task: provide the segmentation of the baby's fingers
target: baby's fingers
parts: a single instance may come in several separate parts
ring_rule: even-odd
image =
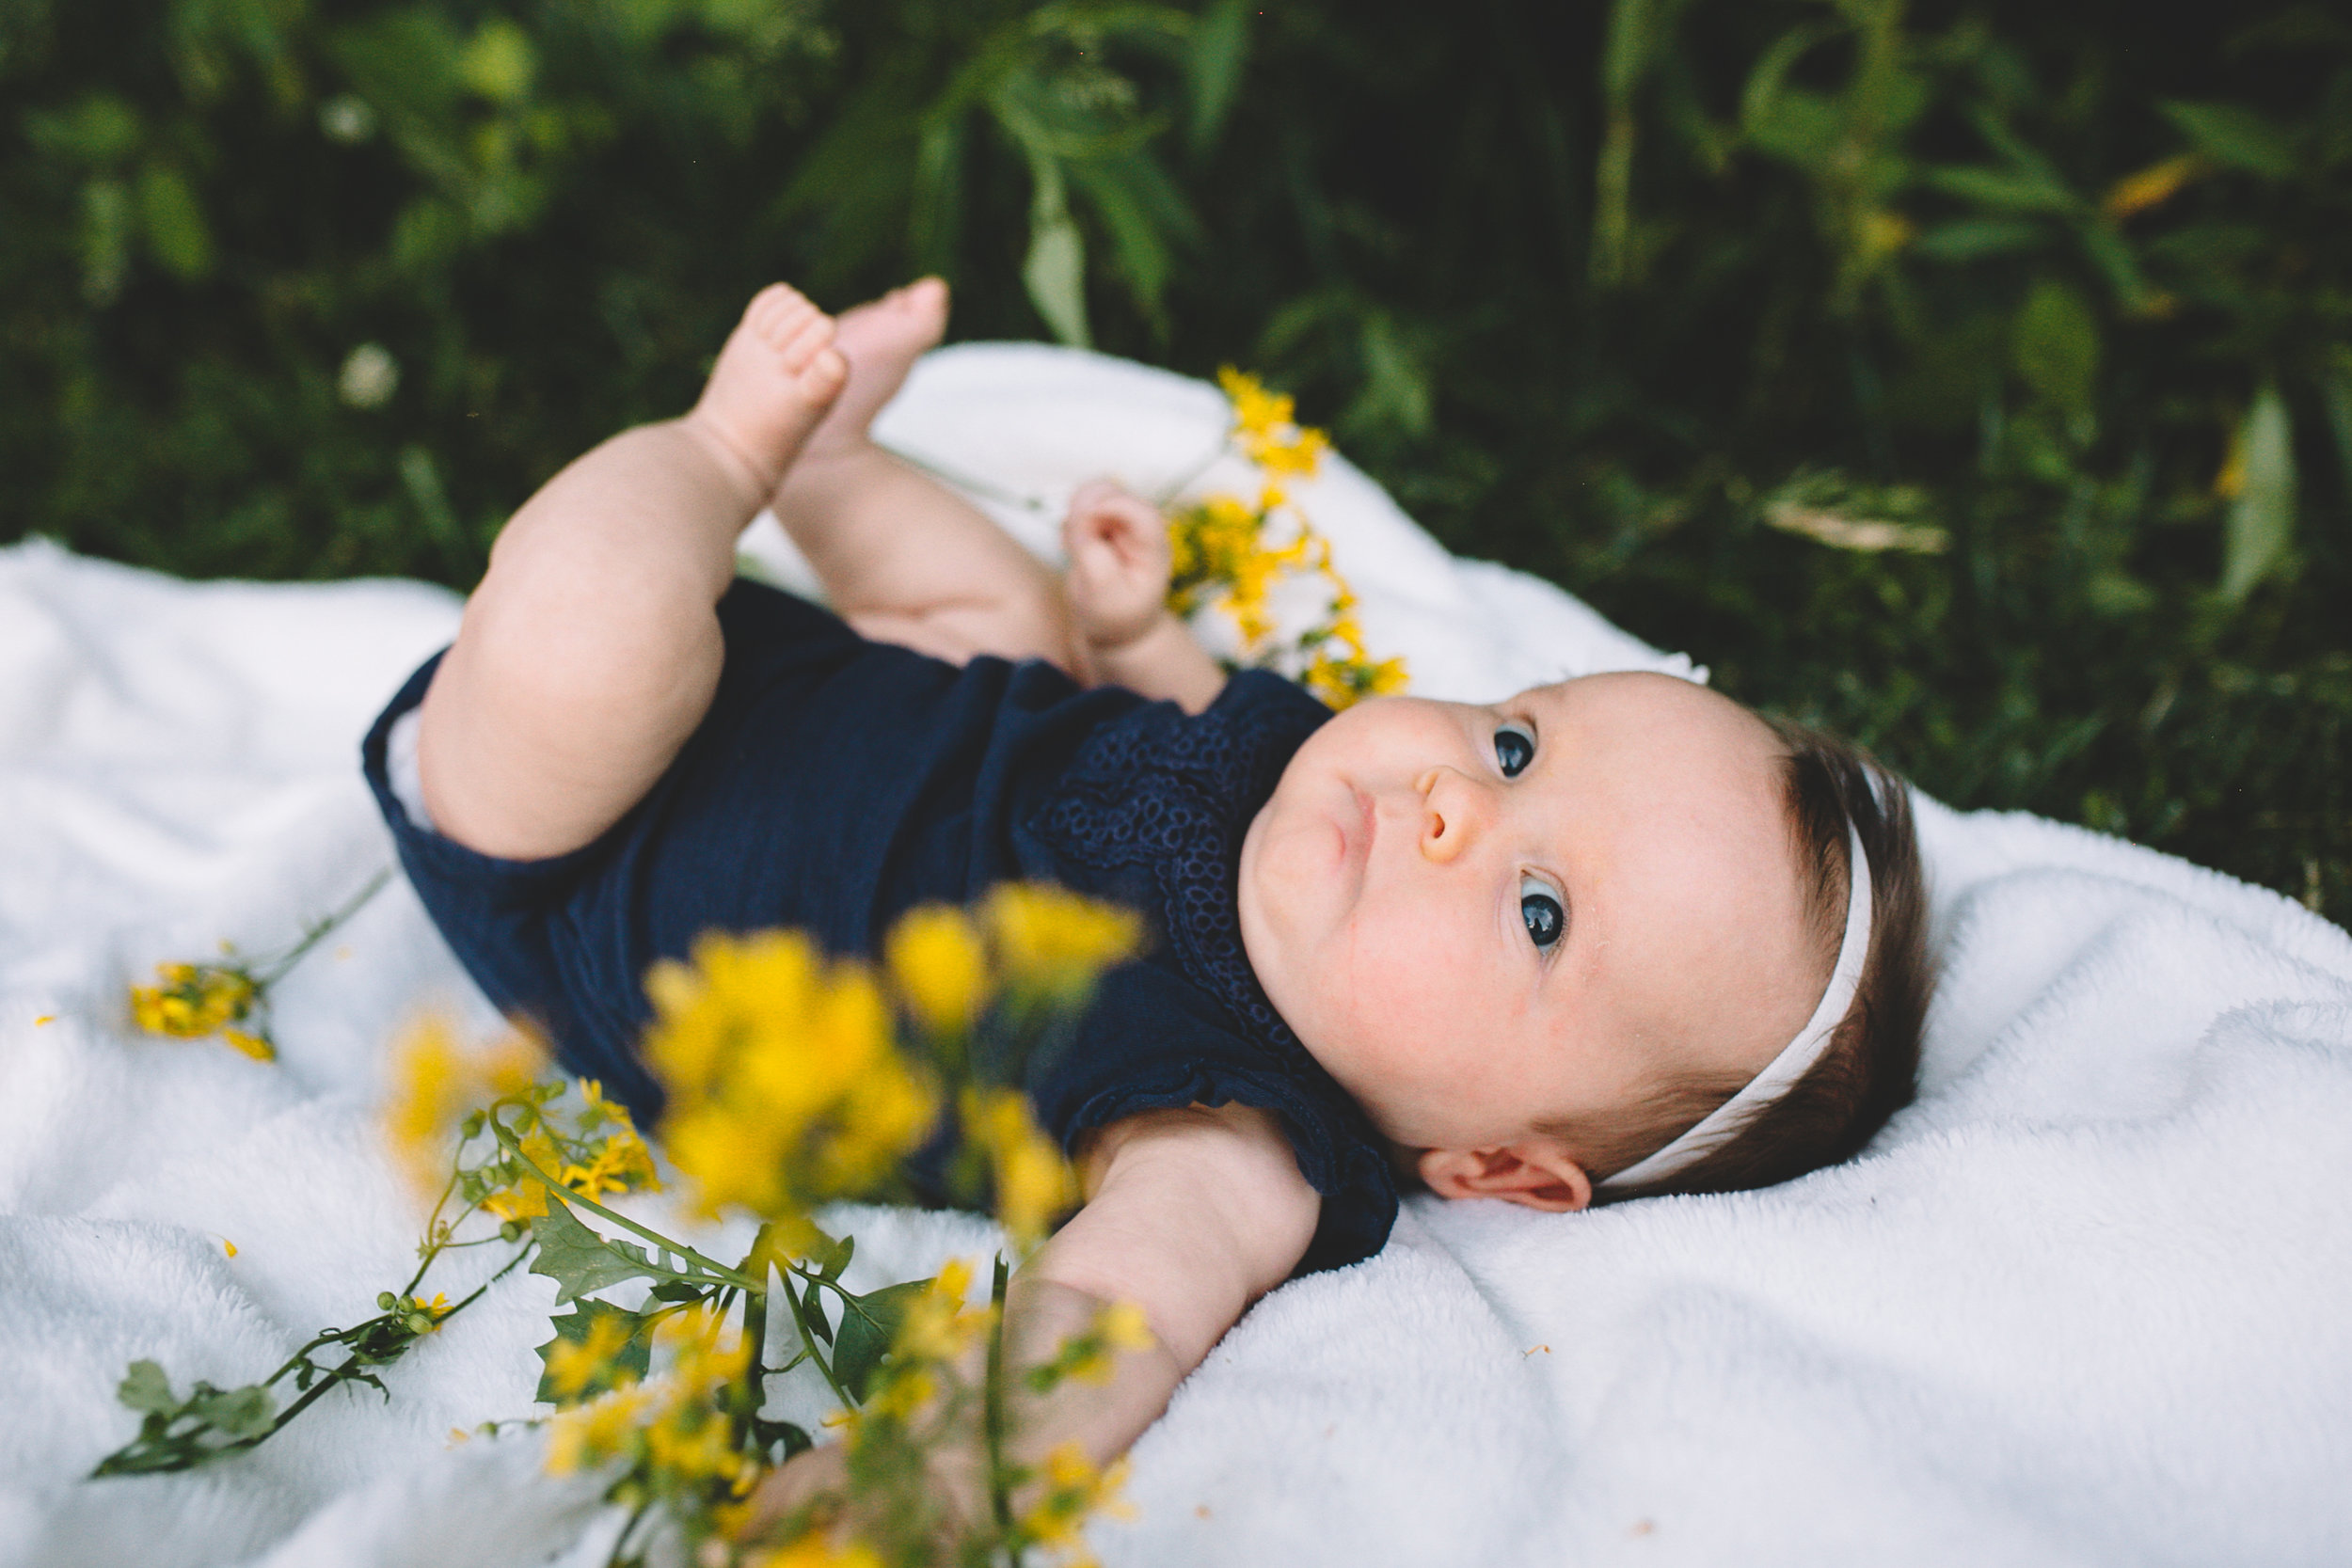
[[[1165,521],[1156,508],[1108,482],[1097,482],[1081,488],[1073,498],[1064,529],[1065,545],[1075,562],[1083,549],[1094,554],[1093,564],[1131,574],[1166,573],[1169,553]]]

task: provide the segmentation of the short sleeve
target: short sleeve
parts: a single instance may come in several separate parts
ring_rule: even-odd
[[[1084,1020],[1062,1053],[1030,1065],[1027,1084],[1042,1127],[1069,1149],[1084,1132],[1147,1111],[1190,1105],[1243,1104],[1275,1114],[1292,1146],[1301,1173],[1324,1199],[1316,1233],[1295,1273],[1311,1273],[1357,1262],[1381,1250],[1393,1225],[1399,1201],[1394,1178],[1362,1113],[1335,1089],[1287,1069],[1234,1032],[1224,1010],[1200,988],[1146,958],[1105,974]]]

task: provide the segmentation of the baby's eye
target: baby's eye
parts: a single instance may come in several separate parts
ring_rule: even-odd
[[[1516,778],[1533,760],[1536,742],[1532,732],[1520,724],[1506,722],[1497,728],[1494,738],[1494,747],[1498,762],[1505,778]]]
[[[1548,950],[1560,941],[1565,931],[1566,913],[1562,895],[1545,879],[1523,873],[1520,879],[1520,907],[1523,922],[1532,941],[1539,950]]]

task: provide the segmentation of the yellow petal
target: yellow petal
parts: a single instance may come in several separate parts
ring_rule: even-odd
[[[971,922],[961,911],[942,906],[929,906],[908,912],[893,928],[885,943],[885,962],[898,993],[925,1027],[937,1034],[958,1034],[969,1027],[987,1000],[990,982],[986,952]]]
[[[230,1046],[249,1058],[259,1062],[269,1062],[277,1059],[278,1053],[273,1043],[265,1037],[231,1028],[223,1031],[223,1037]]]

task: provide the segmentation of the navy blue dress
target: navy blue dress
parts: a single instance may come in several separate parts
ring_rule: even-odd
[[[1041,1125],[1067,1148],[1082,1132],[1153,1107],[1237,1102],[1275,1112],[1323,1206],[1302,1274],[1360,1260],[1384,1245],[1398,1206],[1394,1176],[1370,1123],[1276,1014],[1246,960],[1234,893],[1240,840],[1295,750],[1330,712],[1286,679],[1246,671],[1198,718],[1116,687],[1083,690],[1051,665],[980,657],[962,668],[859,636],[830,612],[768,587],[739,581],[718,605],[726,659],[709,714],[648,796],[593,844],[557,858],[515,862],[476,853],[412,821],[387,780],[387,737],[393,722],[421,701],[439,655],[413,673],[363,742],[363,766],[411,882],[454,953],[494,1004],[543,1025],[569,1071],[598,1079],[651,1126],[661,1097],[635,1053],[651,1010],[641,978],[656,959],[684,958],[702,931],[801,927],[835,954],[873,957],[896,917],[921,902],[971,903],[1006,879],[1045,879],[1138,910],[1151,930],[1146,952],[1106,974],[1066,1046],[1030,1066],[1025,1085]]]

